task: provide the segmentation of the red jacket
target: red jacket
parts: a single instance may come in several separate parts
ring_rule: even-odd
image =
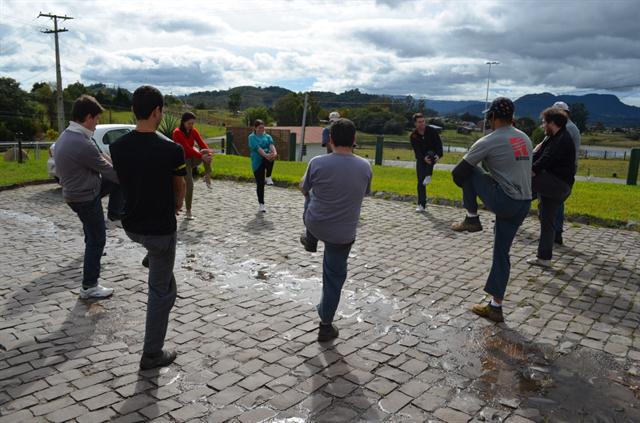
[[[197,143],[201,150],[210,148],[205,144],[200,135],[198,131],[194,127],[190,132],[188,137],[179,128],[175,128],[172,134],[172,138],[174,142],[182,146],[185,154],[185,159],[194,158],[202,158],[202,154],[198,150],[194,148],[195,143]]]

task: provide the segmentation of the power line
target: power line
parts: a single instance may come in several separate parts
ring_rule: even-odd
[[[54,23],[54,29],[40,31],[46,34],[54,34],[55,46],[56,68],[57,94],[57,115],[58,131],[61,132],[64,130],[64,106],[62,90],[62,82],[60,64],[58,33],[68,31],[66,28],[58,29],[58,19],[63,20],[73,19],[74,17],[62,16],[49,13],[47,14],[39,13],[38,18],[43,17],[47,17],[52,19]]]

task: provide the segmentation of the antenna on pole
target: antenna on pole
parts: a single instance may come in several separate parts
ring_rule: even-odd
[[[49,29],[40,32],[47,34],[54,34],[55,46],[56,68],[57,105],[57,116],[58,132],[61,133],[64,129],[65,124],[64,113],[64,107],[62,87],[59,46],[58,33],[63,32],[67,32],[69,31],[65,28],[58,29],[58,19],[63,20],[73,19],[73,17],[63,16],[52,14],[51,13],[45,14],[40,12],[38,18],[43,17],[47,17],[52,19],[54,23],[54,29]]]

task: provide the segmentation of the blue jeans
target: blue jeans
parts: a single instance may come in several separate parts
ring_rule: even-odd
[[[478,208],[477,197],[480,197],[485,206],[497,216],[494,229],[494,246],[491,270],[484,289],[488,293],[498,299],[503,299],[510,274],[510,261],[509,254],[512,243],[518,229],[522,224],[530,209],[531,200],[515,200],[506,195],[496,181],[490,175],[475,167],[470,177],[463,186],[463,205],[471,213],[477,213]]]
[[[100,275],[101,260],[106,242],[106,230],[103,210],[100,195],[92,200],[84,202],[71,202],[66,204],[77,214],[83,226],[85,247],[83,269],[82,288],[87,289],[96,286]]]
[[[340,301],[341,291],[347,276],[347,261],[353,243],[345,244],[334,244],[325,242],[325,246],[323,262],[323,280],[322,297],[320,302],[316,307],[322,324],[328,324],[332,323]]]
[[[96,286],[100,275],[101,264],[101,260],[106,242],[106,231],[101,198],[107,195],[110,195],[108,206],[109,215],[114,215],[121,216],[123,200],[119,184],[103,179],[100,194],[93,200],[82,202],[71,202],[67,203],[72,210],[77,214],[83,226],[85,246],[82,288],[87,289]]]
[[[423,161],[416,161],[417,186],[418,204],[424,207],[426,206],[426,198],[427,200],[426,191],[426,187],[423,183],[424,179],[428,176],[432,176],[434,167],[433,163],[430,165]]]
[[[167,330],[170,311],[174,305],[177,295],[176,281],[173,273],[175,258],[177,237],[176,233],[165,235],[144,235],[126,232],[131,240],[144,246],[147,251],[147,255],[149,259],[148,294],[147,309],[143,352],[147,354],[155,354],[162,351]]]

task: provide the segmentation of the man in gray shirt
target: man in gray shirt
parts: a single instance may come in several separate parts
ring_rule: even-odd
[[[570,108],[567,103],[559,101],[554,103],[552,107],[561,109],[568,115],[568,121],[565,128],[571,137],[575,146],[576,160],[576,172],[577,170],[579,153],[579,149],[581,144],[581,135],[579,129],[571,119]],[[555,220],[555,237],[554,242],[559,245],[563,245],[563,239],[564,207],[564,201],[559,208]]]
[[[313,190],[304,218],[307,234],[300,239],[309,251],[308,245],[323,241],[325,246],[323,262],[323,291],[321,301],[317,306],[320,322],[318,337],[319,342],[330,341],[338,336],[338,330],[332,323],[339,303],[342,287],[346,279],[348,255],[355,240],[362,202],[365,195],[370,194],[372,173],[369,162],[353,154],[352,148],[355,143],[355,125],[349,119],[338,119],[331,125],[329,143],[332,153],[316,157],[311,160],[301,183],[301,191],[307,196]]]
[[[509,252],[516,233],[529,211],[532,196],[531,181],[531,159],[532,143],[525,133],[513,127],[514,104],[509,98],[500,97],[495,99],[485,112],[493,130],[493,132],[474,143],[467,153],[454,169],[452,175],[455,183],[463,189],[463,206],[468,211],[464,221],[452,225],[452,230],[475,232],[483,230],[479,218],[477,196],[481,199],[484,205],[495,214],[494,243],[493,259],[490,273],[484,289],[488,293],[494,298],[487,304],[476,304],[471,311],[481,316],[497,322],[503,322],[502,303],[508,282],[510,271]],[[477,166],[481,161],[490,173],[486,173]]]
[[[111,163],[106,159],[91,138],[104,110],[94,97],[82,95],[74,103],[72,109],[72,121],[55,143],[54,156],[56,171],[60,181],[64,200],[77,215],[82,223],[85,239],[85,245],[82,288],[80,290],[80,298],[103,298],[111,296],[114,289],[101,286],[98,282],[100,271],[100,263],[106,241],[106,230],[101,198],[111,192],[116,194],[110,197],[109,214],[112,220],[119,219],[121,210],[121,195],[119,191],[118,179]]]

